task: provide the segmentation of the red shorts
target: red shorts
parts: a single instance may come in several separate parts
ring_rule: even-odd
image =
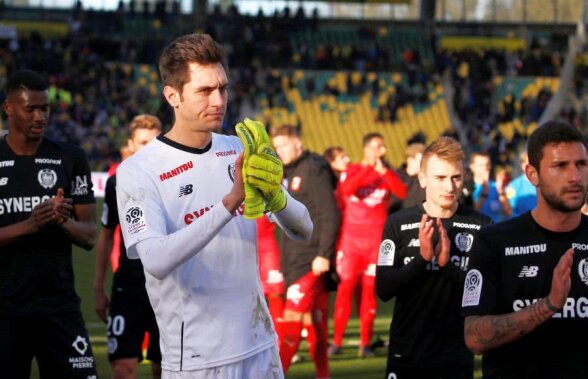
[[[319,276],[315,276],[312,272],[309,272],[287,288],[286,297],[286,304],[285,309],[295,311],[301,313],[305,313],[323,306],[321,299],[325,294],[329,296],[325,286],[325,280],[323,275]]]

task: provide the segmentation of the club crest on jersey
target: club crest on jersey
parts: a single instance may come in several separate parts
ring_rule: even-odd
[[[578,265],[578,272],[581,280],[584,284],[588,285],[588,258],[581,259]]]
[[[394,261],[395,251],[395,243],[389,239],[384,239],[380,245],[378,261],[378,266],[392,266]]]
[[[57,181],[57,175],[55,171],[51,169],[41,169],[38,174],[38,180],[41,186],[46,189],[50,189],[54,187]]]
[[[463,232],[459,232],[455,237],[455,241],[457,248],[461,251],[465,253],[469,252],[472,246],[473,242],[473,235]]]
[[[228,165],[228,174],[232,182],[234,182],[235,178],[235,163],[233,162]]]
[[[294,176],[296,177],[293,177],[290,183],[290,189],[294,191],[298,191],[300,188],[302,180],[302,178],[298,176]]]
[[[481,294],[483,279],[482,275],[479,270],[473,269],[467,273],[465,280],[464,287],[464,291],[462,301],[462,306],[475,306],[479,305]]]

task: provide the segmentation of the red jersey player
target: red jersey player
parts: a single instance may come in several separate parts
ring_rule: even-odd
[[[351,313],[351,300],[356,288],[360,287],[357,300],[360,318],[360,343],[358,356],[362,357],[374,355],[369,346],[373,331],[373,326],[376,310],[375,285],[375,269],[383,227],[386,220],[391,194],[403,200],[407,194],[407,188],[395,173],[384,165],[383,159],[386,149],[383,137],[378,133],[370,133],[363,137],[363,159],[361,163],[350,165],[346,172],[342,174],[337,191],[343,200],[344,208],[341,232],[337,255],[337,272],[340,278],[334,312],[334,336],[333,345],[329,350],[330,355],[337,354],[340,350],[346,326]]]

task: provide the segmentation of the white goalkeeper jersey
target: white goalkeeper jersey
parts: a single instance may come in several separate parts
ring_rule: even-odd
[[[171,371],[187,371],[220,366],[242,360],[271,347],[275,343],[276,337],[260,285],[257,262],[256,222],[242,217],[243,206],[232,216],[222,204],[222,199],[232,188],[235,169],[234,162],[243,148],[237,137],[213,134],[211,143],[204,149],[189,148],[160,136],[120,165],[117,172],[117,192],[121,228],[130,258],[137,258],[134,246],[141,241],[164,238],[189,226],[195,239],[209,234],[215,236],[203,243],[201,248],[171,272],[158,279],[145,270],[147,291],[156,316],[161,336],[162,368]],[[164,248],[149,253],[162,260],[171,259],[174,251]]]

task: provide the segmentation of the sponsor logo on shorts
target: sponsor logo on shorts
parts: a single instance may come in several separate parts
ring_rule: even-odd
[[[57,181],[57,175],[55,171],[51,169],[42,169],[38,172],[38,176],[37,176],[39,183],[42,187],[46,189],[50,189],[54,187]]]
[[[551,317],[556,318],[579,318],[584,319],[588,318],[588,298],[584,297],[580,297],[576,298],[568,297],[565,303],[561,312],[556,313]],[[513,310],[518,311],[522,309],[531,305],[540,299],[515,299],[513,302]]]
[[[457,222],[453,222],[453,227],[455,227],[467,229],[471,229],[480,230],[481,228],[481,226],[477,224],[473,224]]]
[[[188,162],[182,164],[173,169],[163,173],[159,175],[160,181],[164,181],[170,179],[187,171],[193,168],[194,166],[193,162],[192,161],[188,161]]]
[[[275,284],[282,283],[283,281],[283,274],[278,270],[269,270],[268,273],[266,283],[269,284]]]
[[[473,243],[474,238],[472,234],[464,232],[461,232],[456,234],[455,239],[455,243],[458,249],[462,252],[466,253],[470,251]]]
[[[384,239],[380,245],[378,261],[378,266],[392,266],[394,262],[395,250],[395,242],[389,239]]]
[[[72,345],[77,352],[81,355],[85,354],[89,345],[84,337],[78,335],[76,339],[72,344]]]
[[[305,295],[304,293],[300,291],[301,287],[300,284],[294,284],[290,286],[289,286],[287,290],[287,300],[291,301],[296,305],[298,305]]]
[[[90,356],[83,356],[81,357],[71,357],[69,358],[69,362],[72,366],[73,369],[80,369],[93,368],[94,366],[94,358]],[[96,377],[94,376],[90,376],[87,378]]]
[[[548,246],[544,243],[542,244],[531,245],[525,246],[505,247],[505,256],[524,255],[541,253],[546,252]]]
[[[537,266],[523,266],[518,276],[520,278],[527,277],[529,278],[536,277],[538,273],[539,267]]]
[[[584,258],[579,262],[578,267],[578,273],[582,282],[587,285],[588,285],[588,258]]]
[[[147,227],[146,222],[142,208],[138,206],[132,206],[126,210],[125,215],[125,219],[127,223],[127,231],[129,235],[132,235],[140,233],[146,230]]]
[[[462,301],[462,307],[469,306],[475,306],[479,305],[480,300],[483,281],[482,273],[475,269],[471,269],[467,274],[465,280],[464,287],[464,291]]]
[[[237,152],[234,150],[227,150],[229,151],[225,151],[217,152],[215,153],[216,157],[224,157],[233,155],[237,155]]]
[[[414,223],[406,224],[402,224],[400,228],[401,230],[402,231],[416,229],[418,229],[420,225],[420,223],[418,222]]]

